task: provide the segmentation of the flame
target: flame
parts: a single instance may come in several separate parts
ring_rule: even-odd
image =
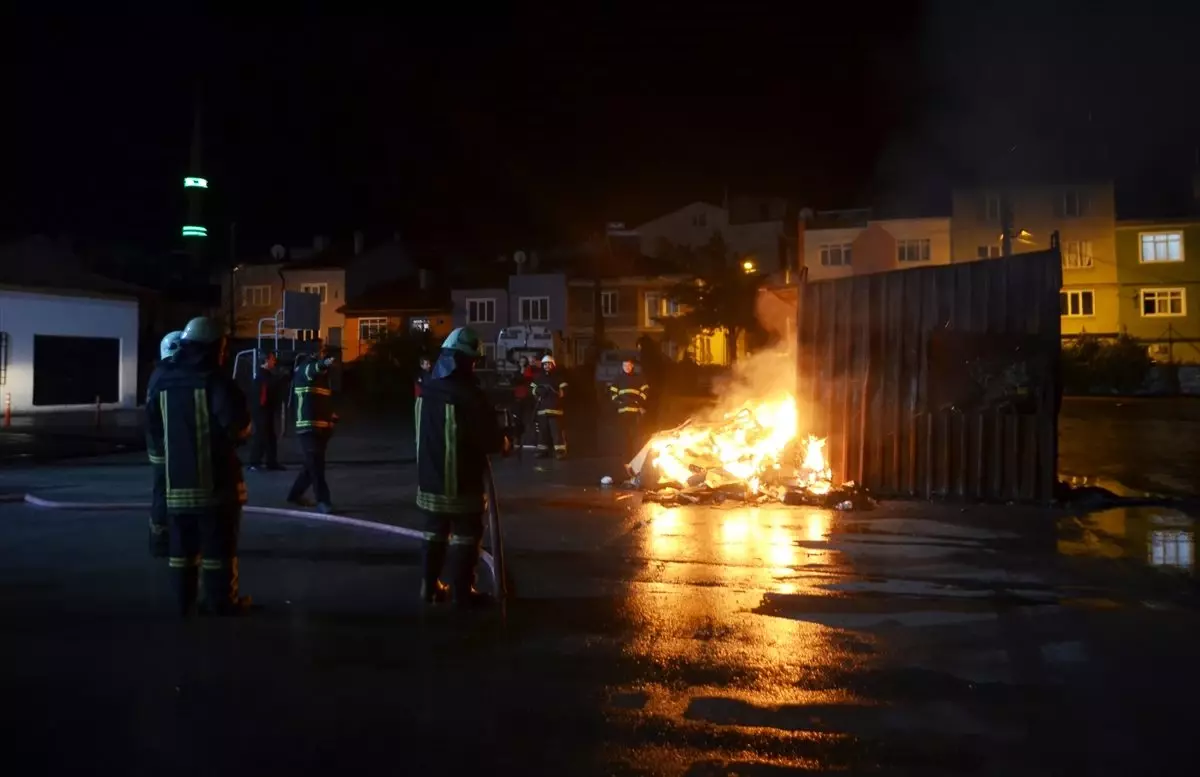
[[[750,493],[759,494],[766,486],[788,482],[814,490],[829,488],[830,473],[824,454],[825,440],[810,436],[800,439],[795,398],[790,392],[759,401],[748,400],[716,422],[691,424],[655,435],[648,445],[658,477],[657,486],[672,483],[717,486],[743,482]]]

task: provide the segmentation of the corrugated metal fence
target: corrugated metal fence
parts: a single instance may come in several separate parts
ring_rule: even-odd
[[[1052,250],[992,260],[860,276],[804,285],[799,302],[799,396],[801,427],[827,438],[827,454],[836,479],[857,481],[881,496],[952,497],[993,501],[1047,501],[1052,499],[1057,475],[1057,419],[1060,391],[1059,378],[1061,258],[1056,244]]]

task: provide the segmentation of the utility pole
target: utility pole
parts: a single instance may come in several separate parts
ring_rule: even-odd
[[[237,289],[236,284],[238,267],[236,245],[236,222],[231,222],[229,230],[229,278],[228,303],[229,331],[231,337],[237,337],[236,324],[236,295]]]

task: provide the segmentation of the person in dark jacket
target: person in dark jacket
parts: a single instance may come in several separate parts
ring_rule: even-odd
[[[507,451],[510,445],[498,423],[495,410],[474,377],[474,364],[483,355],[476,332],[466,327],[455,329],[444,342],[430,381],[425,384],[415,410],[418,488],[417,505],[424,516],[426,540],[423,547],[421,597],[427,604],[451,599],[457,604],[468,605],[487,601],[473,588],[484,526],[487,455]],[[449,586],[440,579],[445,564],[448,574]]]
[[[610,398],[617,408],[618,422],[626,461],[635,456],[642,446],[642,425],[648,400],[649,384],[644,377],[635,374],[635,363],[631,358],[622,363],[622,373],[610,387]]]
[[[432,365],[430,361],[427,357],[422,357],[419,362],[419,371],[414,382],[414,397],[420,397],[424,383],[432,377]]]
[[[269,351],[256,371],[254,378],[254,395],[252,399],[252,413],[254,432],[248,468],[252,471],[264,470],[279,471],[286,469],[278,461],[278,438],[276,424],[284,397],[281,388],[281,380],[277,370],[278,362],[275,354]]]
[[[534,377],[530,388],[535,399],[538,437],[536,457],[541,458],[548,458],[553,450],[553,456],[559,459],[565,458],[567,453],[567,444],[564,427],[566,380],[559,371],[553,356],[547,354],[542,359],[542,372]]]
[[[197,603],[202,574],[204,594],[203,612],[220,615],[242,614],[249,610],[250,598],[239,596],[237,551],[242,507],[246,501],[246,489],[236,449],[249,437],[251,426],[244,395],[222,368],[226,351],[224,331],[215,320],[196,317],[186,325],[171,369],[162,372],[147,401],[147,425],[153,442],[165,455],[166,502],[170,525],[169,564],[175,576],[180,613],[190,615]]]
[[[166,498],[166,463],[165,452],[159,441],[147,430],[147,451],[153,474],[152,500],[149,527],[149,545],[151,556],[155,558],[166,558],[169,552],[169,523]],[[182,331],[172,331],[163,337],[160,343],[160,361],[151,374],[148,382],[147,401],[153,396],[163,373],[170,369],[180,346]]]
[[[335,360],[332,356],[316,357],[300,355],[292,381],[296,433],[304,456],[304,465],[286,498],[289,503],[307,507],[313,505],[305,499],[305,492],[312,486],[316,499],[316,507],[320,512],[328,514],[333,512],[330,493],[325,474],[327,448],[337,419],[333,409],[333,394],[330,384],[330,370]]]

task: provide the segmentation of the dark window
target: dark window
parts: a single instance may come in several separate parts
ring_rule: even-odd
[[[33,406],[94,405],[98,396],[102,403],[116,403],[119,399],[120,373],[120,340],[115,338],[102,338],[35,335],[33,362]]]

